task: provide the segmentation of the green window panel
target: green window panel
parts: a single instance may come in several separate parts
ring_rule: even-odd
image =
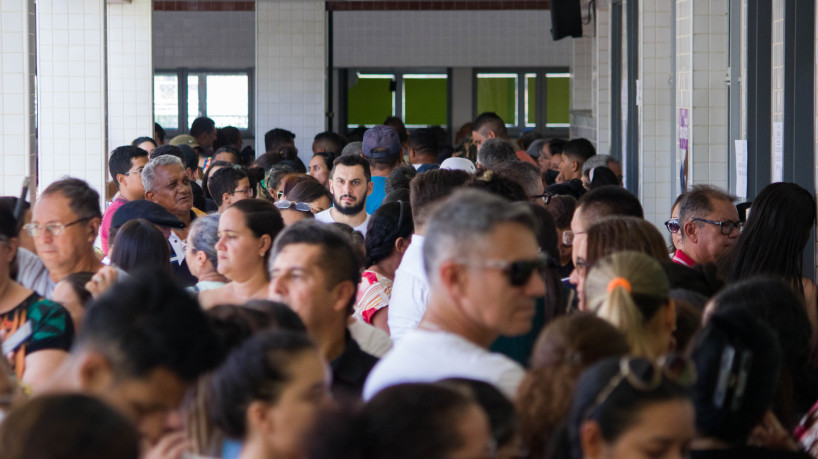
[[[388,116],[392,116],[394,112],[394,92],[389,89],[393,79],[393,75],[360,75],[355,85],[348,89],[347,97],[348,111],[348,125],[352,127],[360,125],[374,125],[381,124]]]
[[[525,112],[526,116],[526,127],[532,127],[536,126],[536,112],[537,102],[536,95],[537,79],[536,74],[525,74],[526,82],[526,108]]]
[[[546,110],[547,118],[547,126],[558,124],[567,125],[570,123],[569,109],[570,111],[570,76],[567,74],[546,74],[546,100],[547,106]]]
[[[403,121],[408,126],[427,126],[434,125],[447,126],[447,82],[446,75],[404,75],[403,80],[404,91],[403,96]]]
[[[477,113],[490,112],[494,112],[504,120],[507,125],[513,126],[518,124],[517,113],[517,74],[477,74]]]

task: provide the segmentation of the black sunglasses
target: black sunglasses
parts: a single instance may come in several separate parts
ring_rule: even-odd
[[[664,222],[664,224],[669,232],[672,233],[676,233],[680,231],[680,224],[678,219],[676,219],[672,218]]]
[[[535,270],[542,274],[544,274],[548,268],[555,269],[560,267],[555,259],[546,254],[543,254],[536,259],[532,260],[524,260],[512,262],[501,260],[485,260],[482,264],[483,267],[497,269],[505,273],[509,280],[509,283],[513,286],[519,287],[527,284]]]

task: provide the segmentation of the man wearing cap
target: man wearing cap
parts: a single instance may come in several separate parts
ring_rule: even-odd
[[[371,179],[370,164],[364,157],[352,155],[338,157],[334,161],[329,184],[334,206],[315,215],[317,221],[325,223],[343,223],[351,227],[365,236],[370,214],[366,212],[367,196],[372,193],[373,185]]]
[[[362,145],[363,155],[369,162],[372,178],[372,192],[367,199],[366,206],[366,213],[371,214],[379,208],[385,196],[385,187],[386,179],[400,161],[402,150],[398,133],[391,127],[384,125],[377,125],[365,132]]]
[[[161,231],[169,243],[171,256],[170,261],[173,273],[175,278],[179,278],[183,282],[187,282],[190,275],[189,271],[185,265],[183,270],[184,254],[182,250],[181,260],[178,252],[174,248],[170,241],[173,229],[179,230],[184,229],[186,225],[160,205],[150,201],[144,200],[138,200],[125,203],[117,210],[112,219],[111,226],[111,233],[114,237],[113,241],[115,245],[115,236],[120,227],[129,221],[138,218],[142,218],[148,221]]]

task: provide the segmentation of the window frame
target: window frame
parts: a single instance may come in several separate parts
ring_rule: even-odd
[[[342,131],[354,129],[360,124],[349,125],[348,96],[349,82],[352,74],[381,75],[393,75],[395,87],[393,94],[393,112],[390,116],[396,116],[404,120],[405,116],[405,87],[403,83],[404,75],[445,75],[446,81],[446,125],[440,126],[448,132],[451,130],[452,118],[451,94],[452,75],[451,68],[433,67],[424,67],[420,68],[341,68],[339,74],[339,86],[341,90],[339,94],[340,107],[339,114],[339,125]],[[414,129],[433,126],[434,125],[406,124],[406,129]],[[369,128],[375,125],[364,124],[363,126]]]
[[[547,118],[547,74],[565,74],[571,77],[570,67],[474,67],[472,71],[472,102],[473,120],[479,115],[478,110],[478,74],[515,74],[517,78],[517,124],[506,123],[509,135],[515,137],[524,130],[532,128],[541,133],[557,135],[563,134],[567,136],[570,124],[563,123],[548,125]],[[533,126],[527,123],[526,111],[528,100],[526,89],[527,79],[529,74],[535,74],[535,89],[536,93],[535,106],[535,121]]]
[[[154,77],[158,75],[176,75],[178,83],[178,98],[177,102],[178,110],[178,129],[172,129],[162,126],[165,130],[167,139],[182,134],[189,134],[190,127],[188,123],[188,75],[199,74],[199,108],[204,107],[204,113],[207,113],[207,92],[206,81],[208,75],[227,75],[246,74],[248,78],[248,125],[246,129],[238,128],[244,138],[253,138],[255,122],[255,87],[254,68],[217,69],[207,68],[183,68],[158,68],[153,71]],[[155,118],[155,107],[152,106],[153,113]]]

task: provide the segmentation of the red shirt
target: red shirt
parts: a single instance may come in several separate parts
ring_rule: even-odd
[[[106,209],[103,217],[100,229],[100,236],[103,253],[108,254],[109,247],[108,243],[109,235],[109,231],[112,221],[113,216],[118,208],[129,201],[120,196],[117,196]]]
[[[690,258],[687,254],[680,250],[677,250],[672,258],[672,262],[693,268],[696,264],[696,262]]]

